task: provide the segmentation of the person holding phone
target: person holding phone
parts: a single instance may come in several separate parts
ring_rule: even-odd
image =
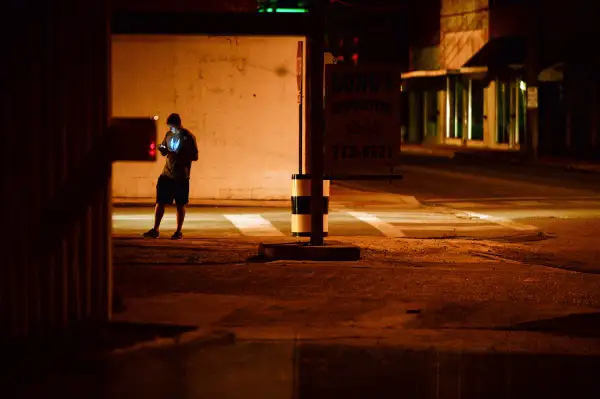
[[[166,205],[172,205],[175,201],[177,216],[177,229],[171,237],[172,240],[183,239],[182,228],[185,217],[185,207],[189,201],[189,182],[192,161],[198,161],[198,150],[195,136],[188,130],[183,127],[179,114],[173,113],[167,119],[168,131],[158,149],[162,155],[166,157],[165,165],[156,185],[156,202],[154,227],[142,235],[147,238],[158,238],[160,234],[159,230],[164,213]]]

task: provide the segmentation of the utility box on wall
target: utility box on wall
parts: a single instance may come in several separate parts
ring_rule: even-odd
[[[109,146],[112,156],[112,161],[123,161],[156,162],[157,144],[156,139],[157,135],[156,118],[112,118],[109,127]]]

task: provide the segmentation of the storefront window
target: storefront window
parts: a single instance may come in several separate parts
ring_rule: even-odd
[[[485,82],[478,80],[471,80],[471,119],[471,123],[470,140],[478,140],[480,141],[484,139],[484,96]]]
[[[466,122],[465,114],[466,106],[465,96],[467,92],[466,88],[460,76],[451,76],[449,79],[449,118],[450,128],[448,137],[462,139],[465,130]]]
[[[502,144],[507,144],[510,142],[511,130],[511,84],[506,82],[498,82],[497,87],[497,143]]]
[[[431,138],[437,136],[438,124],[438,102],[437,91],[433,90],[428,90],[423,93],[424,111],[424,132],[426,137]]]
[[[502,144],[507,144],[514,147],[523,142],[526,128],[526,84],[518,79],[511,82],[498,82],[497,87],[497,143]]]

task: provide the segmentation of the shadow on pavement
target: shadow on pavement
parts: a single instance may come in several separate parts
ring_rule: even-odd
[[[545,332],[560,335],[564,335],[577,337],[596,338],[600,338],[600,313],[584,313],[580,314],[574,314],[562,317],[539,320],[517,324],[511,328],[511,330],[522,331],[526,331]]]

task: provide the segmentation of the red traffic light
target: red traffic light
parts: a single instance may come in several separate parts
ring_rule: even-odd
[[[156,146],[155,142],[151,142],[148,153],[150,157],[155,157],[156,155]]]

